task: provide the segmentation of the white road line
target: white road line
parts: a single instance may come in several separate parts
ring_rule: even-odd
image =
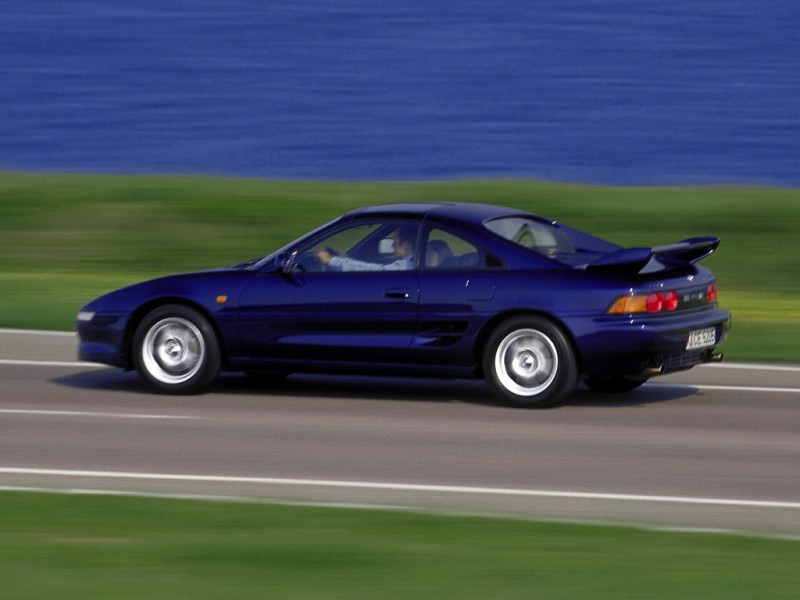
[[[694,384],[684,384],[699,390],[735,391],[756,392],[792,393],[800,393],[800,388],[785,388],[767,387],[745,386],[706,385]]]
[[[675,387],[687,387],[699,390],[729,391],[752,392],[792,393],[800,393],[800,388],[787,388],[769,387],[747,386],[714,385],[706,384],[682,383],[673,383],[647,382],[644,387],[660,387],[664,388]]]
[[[108,365],[99,363],[76,361],[54,361],[32,360],[4,359],[0,359],[0,365],[25,366],[65,367],[75,367],[79,366],[94,367],[108,367]]]
[[[32,330],[5,328],[0,328],[0,334],[25,335],[44,336],[67,337],[74,337],[77,335],[75,331],[70,332],[58,331]]]
[[[93,412],[85,411],[70,411],[46,410],[7,409],[0,409],[0,414],[19,415],[46,416],[90,417],[99,418],[138,419],[149,420],[187,420],[200,419],[201,417],[170,415],[140,414],[134,413]]]
[[[789,372],[800,372],[800,366],[782,365],[759,364],[753,363],[710,363],[706,364],[698,365],[697,368],[708,369],[725,369],[748,370],[778,371]]]
[[[574,492],[570,491],[438,485],[358,481],[230,476],[101,471],[0,467],[0,474],[15,475],[117,479],[152,481],[240,484],[254,484],[272,486],[296,486],[410,492],[422,492],[476,495],[496,495],[503,496],[593,500],[706,505],[734,507],[800,510],[800,501],[778,501],[651,495]]]

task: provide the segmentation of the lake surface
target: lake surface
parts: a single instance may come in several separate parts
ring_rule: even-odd
[[[293,0],[288,2],[111,0],[58,1],[29,0],[5,4],[0,19],[0,170],[216,174],[298,179],[397,180],[514,177],[606,184],[736,183],[800,187],[800,4],[797,0],[661,2],[598,0],[363,0]]]

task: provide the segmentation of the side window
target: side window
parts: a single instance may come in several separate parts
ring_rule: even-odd
[[[357,247],[362,246],[361,252],[366,255],[362,258],[379,260],[377,254],[370,251],[365,248],[368,239],[376,233],[380,228],[381,224],[365,224],[347,228],[336,233],[317,242],[312,248],[312,252],[316,253],[326,249],[333,254],[344,256],[351,252]]]
[[[435,228],[429,232],[425,241],[423,263],[425,269],[483,269],[501,266],[498,260],[487,255],[471,242],[462,237],[441,229]]]
[[[377,222],[371,221],[353,224],[317,239],[311,244],[300,251],[297,265],[300,270],[309,271],[386,271],[409,270],[414,268],[416,255],[415,250],[418,228],[417,224],[400,221],[387,221]]]

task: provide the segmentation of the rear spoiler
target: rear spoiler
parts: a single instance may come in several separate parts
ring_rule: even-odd
[[[587,265],[587,269],[617,270],[622,272],[633,273],[639,272],[649,263],[652,258],[656,258],[664,267],[675,268],[690,265],[713,253],[717,248],[720,242],[719,237],[696,237],[684,240],[674,244],[658,246],[651,248],[630,248],[622,249],[607,255]]]

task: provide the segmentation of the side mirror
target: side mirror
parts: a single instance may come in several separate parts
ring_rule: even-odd
[[[290,253],[283,253],[279,255],[277,263],[278,268],[282,273],[286,274],[290,274],[293,270],[295,266],[297,257],[297,251]]]

